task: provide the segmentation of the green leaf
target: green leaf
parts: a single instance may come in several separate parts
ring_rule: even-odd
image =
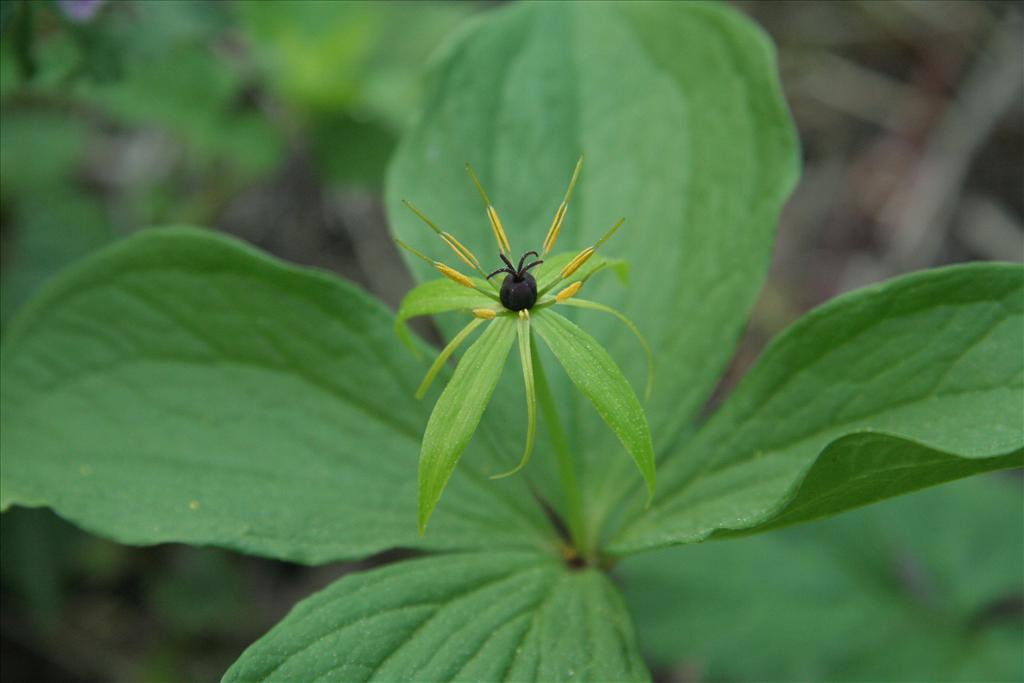
[[[970,479],[887,502],[829,520],[751,538],[664,549],[627,558],[616,568],[645,653],[657,668],[699,670],[707,680],[932,681],[1014,681],[1022,678],[1021,618],[1009,608],[1018,599],[1024,563],[1024,491],[1016,477],[987,477]]]
[[[976,472],[1021,465],[1024,445],[1024,354],[1024,269],[1013,264],[979,263],[918,273],[845,295],[810,313],[774,341],[723,406],[688,445],[659,464],[663,492],[654,506],[629,523],[612,546],[617,553],[661,545],[698,541],[719,530],[757,530],[836,513],[855,506]]]
[[[595,339],[565,318],[549,309],[544,309],[532,316],[534,328],[554,354],[572,381],[593,404],[598,413],[619,439],[638,467],[647,487],[648,502],[655,494],[655,465],[651,437],[644,411],[632,388],[614,361]]]
[[[523,453],[517,465],[512,469],[504,473],[492,476],[492,480],[512,475],[522,470],[530,460],[534,445],[536,424],[536,401],[535,380],[533,362],[532,336],[529,316],[521,312],[516,322],[517,330],[518,348],[524,383],[524,389],[527,407],[527,428],[526,441]]]
[[[478,327],[486,322],[484,319],[474,317],[440,352],[426,374],[415,394],[417,399],[422,399],[438,374],[452,355]]]
[[[346,577],[298,604],[284,620],[242,654],[224,678],[226,683],[289,680],[316,681],[640,681],[650,679],[635,646],[632,624],[617,591],[604,574],[595,570],[570,572],[551,556],[520,553],[488,553],[459,555],[413,560]]]
[[[647,360],[647,376],[645,388],[645,399],[649,399],[653,387],[654,375],[653,354],[649,345],[634,323],[614,308],[595,302],[579,298],[575,296],[559,303],[567,306],[598,311],[614,316],[631,331],[640,345]]]
[[[408,292],[401,302],[394,324],[396,334],[418,356],[419,350],[406,324],[409,318],[453,311],[469,311],[476,307],[495,308],[495,302],[477,291],[466,287],[446,278],[424,282]],[[481,280],[478,284],[487,287]]]
[[[580,153],[587,156],[556,248],[570,252],[589,246],[622,215],[627,222],[601,253],[632,263],[629,287],[623,288],[611,278],[593,278],[585,296],[620,310],[644,333],[656,355],[655,366],[664,369],[645,408],[658,451],[675,442],[707,398],[731,357],[768,267],[778,214],[798,176],[798,141],[782,95],[770,40],[757,26],[731,7],[699,3],[512,3],[488,14],[446,46],[436,61],[421,117],[399,146],[385,188],[391,228],[399,238],[425,249],[433,238],[400,203],[408,197],[440,224],[447,226],[478,256],[498,259],[478,197],[463,172],[463,162],[471,161],[501,217],[515,252],[540,248]],[[567,396],[573,449],[583,464],[584,497],[596,506],[623,487],[621,473],[606,465],[617,446],[583,402],[553,376],[555,396]],[[646,366],[630,332],[614,320],[592,317],[586,328],[619,361],[627,377],[642,377]],[[435,276],[426,267],[408,260],[421,280]],[[514,423],[513,413],[495,410],[494,422]]]
[[[418,486],[418,525],[422,534],[462,454],[474,433],[500,377],[516,334],[516,323],[510,316],[500,316],[492,320],[478,340],[469,348],[459,362],[453,375],[434,407],[423,436],[420,454]]]
[[[59,277],[12,322],[0,351],[0,505],[47,506],[87,529],[125,543],[146,544],[171,541],[206,544],[309,563],[359,557],[397,546],[431,548],[550,546],[554,534],[522,481],[491,482],[477,468],[493,456],[482,447],[452,480],[446,505],[425,542],[416,533],[416,455],[429,408],[412,397],[422,370],[394,338],[390,313],[359,290],[324,273],[287,266],[235,241],[202,230],[175,229],[145,232],[108,248]]]

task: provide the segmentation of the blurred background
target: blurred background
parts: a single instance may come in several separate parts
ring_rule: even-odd
[[[63,266],[146,225],[190,224],[229,232],[287,260],[333,271],[363,286],[394,307],[412,283],[387,234],[380,192],[389,155],[418,108],[425,67],[434,48],[469,18],[495,9],[498,3],[182,2],[171,0],[2,0],[0,12],[0,331],[37,288]],[[783,213],[772,271],[739,351],[711,406],[745,373],[767,340],[807,310],[841,292],[912,270],[976,259],[1024,260],[1024,49],[1020,4],[988,2],[736,3],[771,35],[778,46],[783,87],[801,132],[804,178]],[[659,681],[838,679],[1020,680],[1022,664],[1024,498],[1018,472],[933,490],[828,522],[787,530],[773,540],[719,542],[636,566],[620,575],[640,618],[655,626],[639,629]],[[1,516],[0,676],[5,681],[215,681],[244,648],[283,616],[294,603],[349,570],[388,561],[312,568],[175,545],[130,549],[90,536],[44,511],[13,509]],[[832,578],[818,612],[800,604],[807,573]],[[715,603],[687,600],[718,575],[723,564],[738,568]],[[689,618],[669,621],[649,596],[668,594]],[[949,533],[930,537],[937,518],[949,519]],[[885,651],[904,642],[907,654],[895,659]],[[868,596],[879,609],[856,611]],[[757,652],[743,667],[736,652]],[[842,619],[820,621],[831,606]],[[686,567],[667,576],[659,567]]]

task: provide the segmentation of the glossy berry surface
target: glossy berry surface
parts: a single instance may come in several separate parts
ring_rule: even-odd
[[[507,274],[503,282],[499,294],[501,302],[508,310],[517,311],[531,308],[537,300],[537,284],[535,279],[529,272],[520,274]]]

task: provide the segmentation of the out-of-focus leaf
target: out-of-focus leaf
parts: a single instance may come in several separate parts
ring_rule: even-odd
[[[0,323],[5,325],[15,312],[50,278],[63,268],[107,244],[115,237],[110,225],[97,202],[83,195],[72,192],[62,192],[50,186],[52,194],[45,198],[35,193],[28,193],[12,204],[13,228],[5,243],[3,267],[0,276]]]
[[[307,111],[346,111],[383,122],[393,129],[400,129],[411,119],[421,96],[420,75],[427,58],[441,40],[476,9],[468,3],[407,2],[317,2],[295,3],[284,0],[250,0],[237,5],[255,56],[268,74],[272,83],[285,99]]]
[[[41,112],[5,111],[3,124],[0,128],[0,185],[6,198],[16,195],[33,195],[37,198],[52,198],[53,191],[60,189],[67,194],[66,185],[72,182],[74,167],[80,161],[87,142],[85,131],[80,122],[64,114]]]
[[[1024,497],[1018,477],[985,477],[960,482],[860,510],[841,517],[757,537],[666,549],[627,558],[617,568],[645,652],[659,668],[684,667],[699,670],[708,680],[953,681],[1014,681],[1023,675],[1020,648],[1022,629],[1020,578],[1024,572]]]
[[[618,592],[603,573],[593,570],[569,572],[552,556],[518,553],[490,553],[446,556],[409,561],[344,578],[300,603],[282,622],[245,652],[223,679],[228,683],[287,680],[349,681],[641,681],[650,679],[635,644],[632,625]]]
[[[363,556],[396,546],[443,548],[548,546],[552,541],[550,528],[521,480],[490,481],[468,461],[451,480],[445,505],[424,542],[416,535],[416,455],[428,407],[412,398],[422,370],[393,337],[391,317],[380,304],[332,276],[287,266],[237,242],[202,231],[179,229],[146,232],[113,246],[57,278],[10,324],[0,354],[0,501],[3,505],[48,506],[85,528],[124,543],[145,544],[172,541],[207,544],[308,563]]]

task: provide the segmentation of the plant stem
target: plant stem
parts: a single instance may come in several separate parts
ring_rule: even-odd
[[[580,557],[589,560],[590,550],[585,529],[581,495],[566,434],[558,415],[555,401],[550,389],[534,340],[531,346],[532,359],[535,376],[535,387],[540,411],[547,426],[557,460],[560,480],[565,498],[566,522],[576,551]]]

